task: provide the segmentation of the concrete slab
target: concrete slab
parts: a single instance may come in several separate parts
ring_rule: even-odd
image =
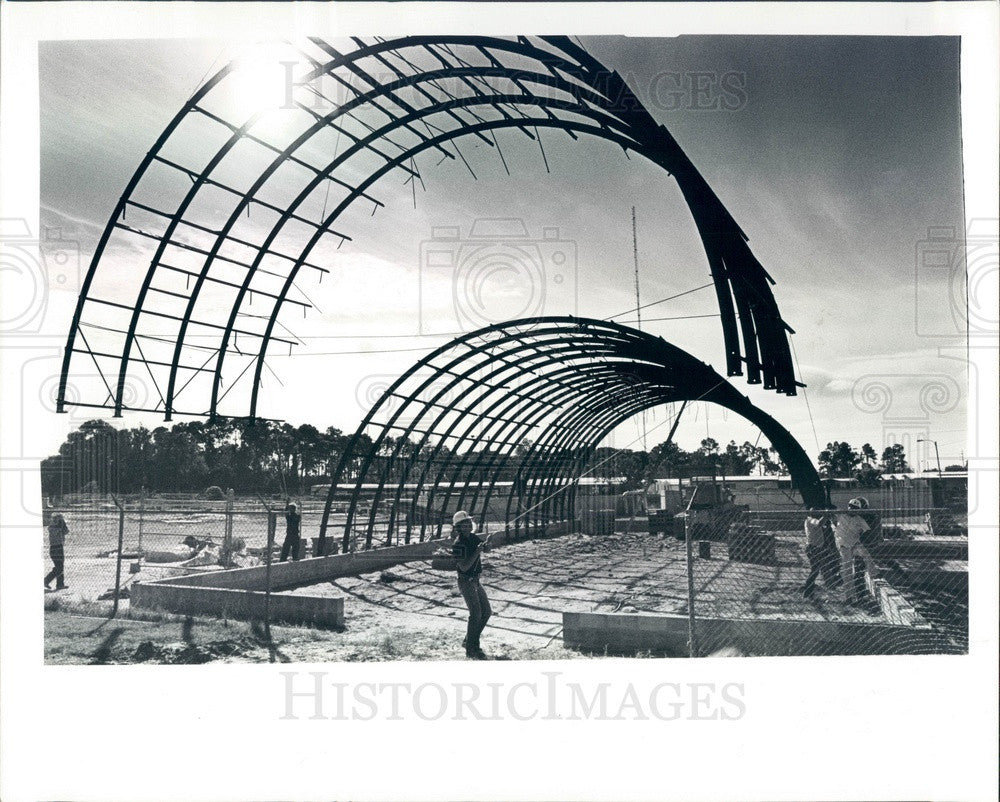
[[[966,561],[948,560],[943,561],[899,560],[897,564],[905,582],[909,586],[936,590],[941,589],[953,591],[968,591],[968,569]]]
[[[535,539],[486,553],[482,581],[495,611],[486,632],[500,629],[523,636],[537,636],[542,645],[559,632],[564,611],[687,614],[686,545],[671,538],[637,534],[618,534],[606,537],[575,534],[551,539]],[[814,598],[804,599],[800,590],[809,570],[803,551],[804,536],[796,540],[776,539],[777,565],[767,566],[729,562],[723,547],[722,554],[695,562],[695,586],[699,616],[868,623],[885,623],[880,613],[846,604],[841,591],[831,591],[819,583]],[[467,614],[452,572],[432,571],[426,562],[411,562],[380,572],[337,578],[290,592],[346,596],[348,627],[355,609],[373,610],[390,620],[395,613],[416,614],[464,622]]]

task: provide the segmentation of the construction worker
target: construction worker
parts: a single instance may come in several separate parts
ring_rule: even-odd
[[[865,547],[870,548],[877,546],[883,539],[881,515],[876,511],[871,509],[868,499],[864,497],[859,497],[856,499],[851,499],[859,504],[860,514],[868,526],[868,531],[862,534],[861,541]]]
[[[49,539],[49,554],[53,564],[53,568],[45,578],[44,583],[45,589],[50,589],[51,580],[56,579],[56,591],[68,588],[64,580],[64,555],[65,537],[68,532],[68,527],[62,514],[57,512],[52,513],[48,527]]]
[[[860,558],[870,577],[874,579],[878,574],[872,557],[861,541],[861,536],[870,529],[861,514],[862,505],[859,499],[850,499],[848,512],[836,515],[834,534],[841,561],[841,571],[848,603],[857,603],[864,594],[863,574],[855,572],[855,557]]]
[[[866,550],[870,550],[878,546],[882,541],[882,530],[881,517],[878,512],[871,509],[867,497],[858,497],[850,501],[858,503],[855,508],[859,510],[859,514],[869,528],[860,535],[861,544]],[[862,558],[856,555],[854,574],[859,593],[864,593],[864,576],[865,566]]]
[[[838,588],[842,583],[838,568],[838,557],[836,549],[831,546],[829,536],[829,519],[819,508],[811,507],[805,521],[805,532],[807,540],[806,553],[810,563],[810,572],[802,589],[803,596],[807,598],[813,596],[816,578],[822,573],[825,587]]]
[[[482,568],[481,555],[487,542],[475,535],[475,523],[467,511],[461,510],[453,515],[453,534],[452,553],[455,557],[458,586],[467,606],[469,613],[466,636],[463,642],[467,658],[480,660],[488,658],[480,646],[480,636],[492,614],[492,610],[487,596],[480,582]]]
[[[280,561],[286,561],[291,553],[293,561],[297,561],[299,557],[301,541],[300,533],[301,525],[301,516],[297,510],[297,504],[289,502],[286,507],[286,535],[282,547],[280,555]]]

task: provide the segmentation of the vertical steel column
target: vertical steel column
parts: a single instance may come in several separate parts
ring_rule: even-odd
[[[115,618],[118,613],[121,584],[121,570],[123,546],[125,517],[125,509],[123,505],[115,494],[111,494],[114,502],[118,510],[118,543],[116,557],[116,566],[115,583],[113,605],[110,618]]]
[[[696,629],[695,602],[695,589],[693,573],[694,569],[691,526],[689,516],[685,513],[684,521],[685,531],[686,566],[688,602],[689,657],[698,657],[698,647]]]
[[[265,582],[265,600],[264,631],[269,644],[271,641],[270,620],[271,596],[271,570],[273,558],[273,551],[277,522],[277,515],[275,511],[268,509]]]

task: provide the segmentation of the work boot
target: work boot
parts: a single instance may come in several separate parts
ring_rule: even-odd
[[[483,652],[481,648],[475,647],[476,648],[466,649],[466,655],[468,659],[477,660],[487,660],[488,656]]]

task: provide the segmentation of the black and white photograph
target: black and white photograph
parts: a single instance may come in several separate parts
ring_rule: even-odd
[[[480,720],[543,718],[540,684],[518,697],[514,672],[528,671],[570,710],[548,719],[604,716],[604,686],[559,685],[560,670],[661,677],[652,691],[610,688],[611,719],[740,721],[754,707],[739,673],[779,666],[834,679],[844,664],[886,680],[928,662],[955,678],[996,641],[996,556],[998,273],[996,182],[996,95],[970,103],[970,72],[996,90],[996,65],[974,61],[996,44],[995,31],[977,44],[968,24],[881,25],[848,33],[717,27],[717,32],[671,32],[661,16],[642,33],[611,16],[525,18],[524,25],[451,24],[304,16],[294,24],[237,23],[236,4],[206,4],[231,25],[160,27],[172,12],[144,9],[150,28],[76,35],[68,25],[4,56],[34,61],[37,207],[11,202],[18,190],[6,176],[2,221],[5,507],[18,517],[2,539],[17,541],[18,598],[5,578],[4,616],[30,615],[36,665],[85,679],[141,670],[216,685],[240,665],[266,669],[281,719],[387,717],[390,703],[376,684],[321,695],[319,666],[413,679],[428,662],[470,679],[471,696],[456,699]],[[874,788],[807,791],[791,779],[781,791],[756,789],[747,798],[876,798]],[[668,681],[702,664],[717,676],[706,693]],[[423,722],[439,707],[415,693],[403,704]],[[621,786],[627,797],[667,798],[662,788]],[[970,15],[996,22],[997,4],[968,3]],[[376,785],[315,792],[369,798]],[[481,671],[510,685],[490,697]],[[14,122],[11,92],[4,98],[4,133]],[[135,725],[147,692],[132,698]]]
[[[41,401],[54,403],[52,455],[41,463],[42,505],[53,567],[45,580],[47,660],[102,661],[513,659],[610,655],[966,653],[968,640],[965,326],[988,322],[986,287],[965,285],[960,250],[970,236],[995,255],[996,220],[968,233],[963,228],[958,39],[945,37],[697,37],[687,38],[430,36],[248,44],[233,58],[224,42],[48,42],[40,50],[42,256],[65,270],[67,347]],[[147,624],[129,627],[112,645],[74,614],[112,612]]]

